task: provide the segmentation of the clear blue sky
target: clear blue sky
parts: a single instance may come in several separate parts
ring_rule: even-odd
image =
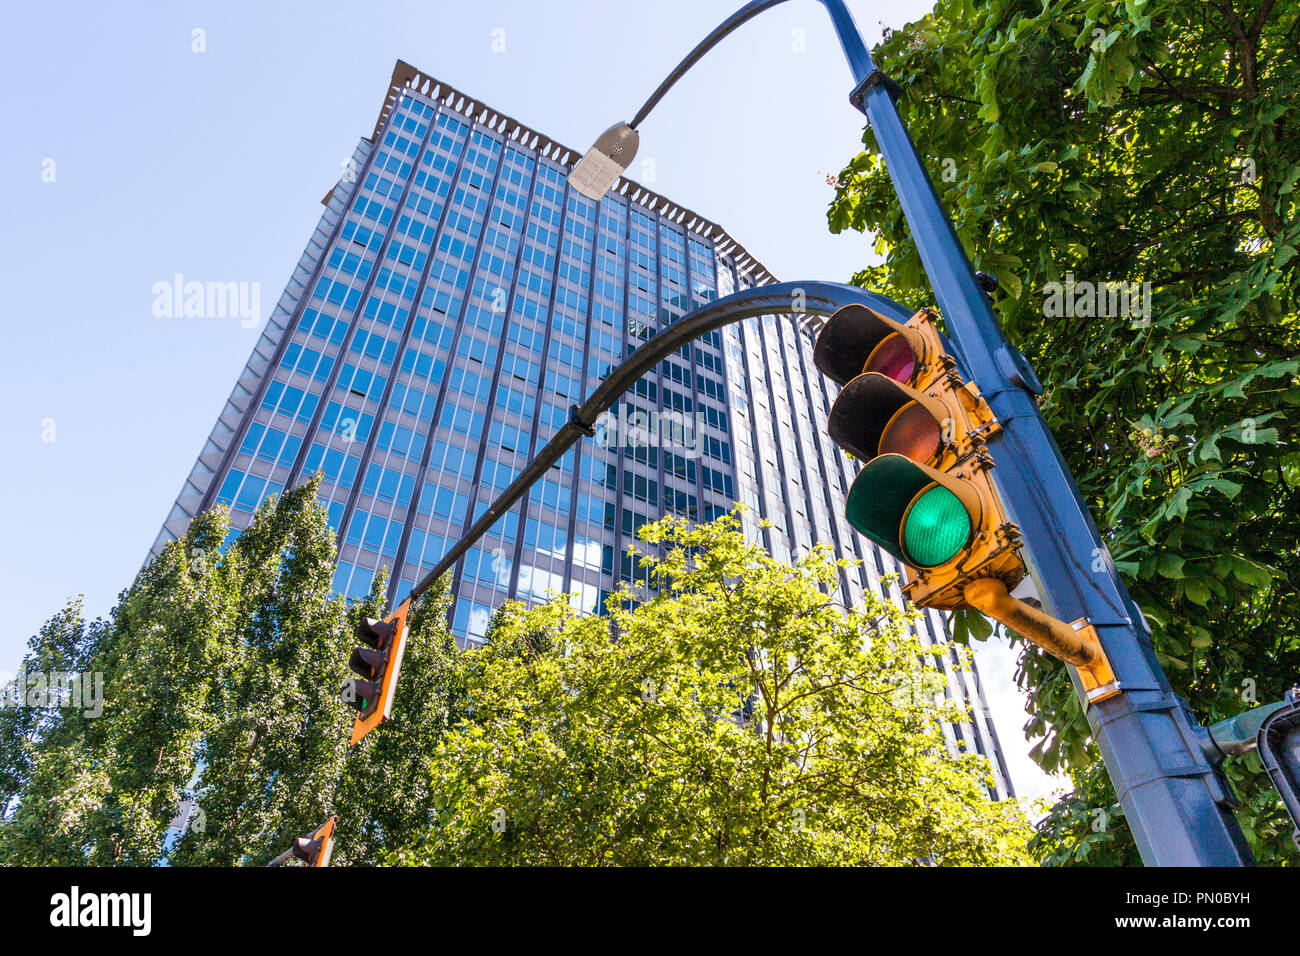
[[[0,671],[14,672],[29,636],[72,594],[83,593],[89,616],[105,615],[138,570],[322,210],[319,201],[338,178],[343,160],[373,127],[395,59],[399,57],[580,151],[611,123],[628,118],[674,63],[739,4],[739,0],[661,0],[652,4],[582,0],[503,0],[330,3],[51,3],[11,6],[0,41],[1,119],[5,142],[0,162],[7,228],[0,233],[6,373],[0,380],[5,466],[0,472],[0,621]],[[744,26],[682,80],[641,129],[642,146],[631,176],[722,224],[779,277],[845,279],[871,259],[870,241],[861,235],[830,236],[823,215],[833,192],[824,179],[860,150],[861,117],[846,101],[852,81],[822,7],[813,0],[793,0]],[[252,329],[233,319],[156,318],[151,288],[179,272],[189,280],[258,282],[262,311]],[[980,655],[994,712],[1019,791],[1039,792],[1048,781],[1024,757],[1022,703],[1012,684],[1010,654],[991,647]],[[848,1],[869,42],[928,11],[927,0]],[[204,52],[193,52],[195,28],[203,30]],[[52,159],[54,182],[41,180]]]

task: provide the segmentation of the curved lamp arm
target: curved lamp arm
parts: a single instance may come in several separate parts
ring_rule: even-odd
[[[728,324],[763,315],[792,313],[792,303],[799,301],[805,314],[828,315],[850,303],[866,304],[887,317],[906,322],[913,312],[884,296],[851,285],[822,281],[776,283],[741,291],[698,308],[647,341],[613,371],[581,406],[573,405],[569,422],[562,426],[537,455],[428,574],[413,587],[407,598],[415,598],[425,591],[501,518],[549,468],[583,436],[593,436],[597,418],[611,407],[641,377],[684,344]]]
[[[751,0],[716,28],[689,52],[659,85],[629,123],[617,123],[604,132],[574,167],[569,176],[570,185],[585,197],[598,202],[628,168],[636,154],[639,144],[638,126],[679,79],[712,48],[741,25],[785,0]],[[855,87],[850,99],[859,109],[864,109],[866,89],[877,81],[886,82],[875,66],[855,23],[843,0],[821,0],[829,14],[854,76]]]
[[[751,0],[711,32],[677,65],[645,102],[629,124],[635,130],[674,84],[711,49],[724,38],[750,19],[781,3],[786,0]],[[875,70],[874,64],[849,11],[842,0],[820,0],[827,9],[853,71],[856,83],[860,83]]]

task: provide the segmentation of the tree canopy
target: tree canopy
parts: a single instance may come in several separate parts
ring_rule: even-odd
[[[669,517],[639,531],[656,554],[641,559],[651,590],[623,591],[610,598],[607,616],[580,616],[562,599],[531,609],[509,604],[494,617],[486,645],[460,654],[454,684],[465,713],[431,756],[434,821],[419,846],[393,855],[394,862],[444,864],[660,865],[871,864],[1014,864],[1027,862],[1028,823],[1017,803],[989,800],[990,770],[985,757],[949,751],[940,723],[963,718],[960,706],[935,704],[918,671],[944,648],[923,648],[905,626],[908,613],[875,597],[848,614],[831,601],[838,566],[821,547],[791,568],[746,542],[733,515],[699,527]]]
[[[103,675],[102,713],[35,700],[36,706],[0,708],[0,798],[9,812],[0,826],[0,861],[29,865],[263,864],[336,813],[340,816],[337,862],[370,862],[420,824],[430,805],[423,760],[444,718],[425,693],[454,644],[447,626],[445,588],[417,607],[395,705],[403,719],[364,740],[344,762],[351,714],[338,699],[358,618],[378,615],[386,581],[378,575],[369,597],[350,608],[332,590],[335,542],[313,482],[262,503],[250,526],[228,545],[229,515],[221,508],[197,516],[187,533],[142,570],[107,619],[85,624],[79,601],[73,601],[32,639],[23,673],[74,672]],[[167,829],[184,797],[195,806],[184,836],[169,846]]]
[[[28,706],[0,708],[0,862],[18,865],[262,865],[333,814],[339,815],[333,863],[536,864],[867,863],[1011,864],[1027,862],[1028,822],[1015,802],[991,800],[988,760],[948,744],[940,725],[963,716],[961,705],[936,703],[938,647],[921,647],[904,625],[909,612],[875,599],[849,614],[829,601],[838,569],[822,549],[790,568],[746,543],[733,515],[700,527],[664,519],[641,533],[660,556],[644,560],[655,594],[620,592],[604,616],[579,616],[563,597],[529,610],[514,604],[498,610],[485,645],[461,651],[449,631],[445,581],[415,605],[392,719],[345,755],[352,714],[338,698],[357,620],[378,614],[386,584],[381,572],[368,598],[349,607],[331,588],[335,541],[313,483],[267,500],[233,542],[223,508],[198,516],[187,533],[141,571],[107,619],[86,624],[75,600],[32,638],[24,672],[82,671],[104,675],[99,713],[28,698]],[[195,807],[179,840],[168,826],[186,797]]]
[[[1133,0],[1105,3],[1088,0],[938,0],[931,15],[887,36],[875,51],[879,66],[901,86],[900,110],[973,264],[1001,280],[997,317],[1045,383],[1044,412],[1128,586],[1154,630],[1155,650],[1173,685],[1206,724],[1279,698],[1300,676],[1300,560],[1295,531],[1300,514],[1295,419],[1300,331],[1296,297],[1300,152],[1300,3],[1268,0]],[[1079,787],[1047,820],[1036,846],[1041,859],[1062,863],[1138,862],[1119,814],[1100,830],[1091,826],[1114,800],[1063,664],[1026,646],[1017,678],[1029,695],[1027,731],[1044,768],[1072,772]],[[828,215],[831,229],[872,231],[881,260],[853,280],[912,304],[933,298],[869,128],[863,152],[842,171]],[[1228,773],[1244,805],[1238,815],[1262,863],[1296,860],[1289,824],[1255,757],[1228,762]],[[1148,284],[1150,308],[1119,309],[1109,293],[1120,283]]]

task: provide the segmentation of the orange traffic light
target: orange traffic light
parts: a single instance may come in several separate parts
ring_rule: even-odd
[[[356,636],[363,646],[355,647],[348,665],[359,677],[346,680],[340,694],[343,700],[358,711],[349,743],[354,744],[391,715],[393,699],[406,641],[406,620],[410,605],[409,599],[387,618],[381,621],[366,619],[357,627]]]
[[[817,367],[843,387],[827,419],[831,439],[865,463],[852,485],[846,505],[846,517],[855,528],[904,563],[909,572],[905,592],[915,605],[953,610],[967,607],[964,584],[979,577],[996,577],[1012,588],[1026,573],[1018,554],[1019,531],[1007,518],[989,474],[994,462],[984,444],[999,424],[973,384],[963,382],[928,309],[919,312],[903,325],[859,304],[838,309],[822,330],[813,353]]]
[[[963,380],[929,309],[920,311],[905,323],[896,322],[861,304],[836,310],[819,333],[814,352],[816,367],[842,387],[827,418],[831,439],[864,463],[846,497],[846,518],[853,527],[901,561],[908,572],[903,592],[915,605],[946,610],[977,609],[1078,668],[1085,691],[1093,701],[1115,695],[1120,690],[1094,630],[1084,619],[1068,626],[1008,594],[1026,575],[1019,528],[1010,521],[991,476],[995,461],[986,444],[1001,427],[974,383]]]
[[[309,836],[295,838],[291,848],[272,860],[268,865],[275,867],[282,866],[294,859],[301,860],[304,865],[311,867],[325,867],[329,865],[334,843],[334,830],[338,817],[332,816]]]

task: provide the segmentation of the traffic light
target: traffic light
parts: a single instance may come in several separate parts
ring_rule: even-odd
[[[403,656],[406,637],[406,619],[410,605],[409,598],[390,616],[381,621],[367,618],[358,625],[355,635],[362,645],[354,649],[349,662],[350,669],[360,677],[346,680],[341,691],[342,700],[358,711],[354,724],[349,745],[355,744],[371,730],[390,716],[395,687]]]
[[[299,859],[308,867],[325,867],[329,865],[334,841],[333,835],[338,816],[333,816],[309,836],[295,838],[290,849],[281,854],[270,862],[269,866],[282,866],[291,859]]]
[[[1025,576],[1019,529],[1008,517],[993,480],[994,459],[987,442],[1001,427],[974,383],[964,381],[930,310],[921,310],[901,324],[863,305],[853,304],[837,310],[819,332],[814,351],[814,364],[842,388],[829,413],[827,427],[831,439],[863,463],[846,499],[846,519],[857,530],[903,563],[908,572],[903,592],[916,606],[950,610],[976,608],[1078,667],[1090,698],[1098,701],[1119,691],[1095,632],[1084,620],[1065,625],[1008,594]]]
[[[1014,587],[1026,573],[1018,554],[1019,530],[1008,521],[989,474],[994,463],[984,443],[1000,426],[972,383],[963,382],[928,310],[919,312],[903,325],[861,305],[850,305],[835,312],[819,334],[813,357],[818,368],[843,387],[828,416],[830,438],[864,463],[847,498],[846,517],[852,526],[904,563],[910,574],[904,593],[918,606],[952,609],[967,607],[963,585],[977,577],[993,576]]]

